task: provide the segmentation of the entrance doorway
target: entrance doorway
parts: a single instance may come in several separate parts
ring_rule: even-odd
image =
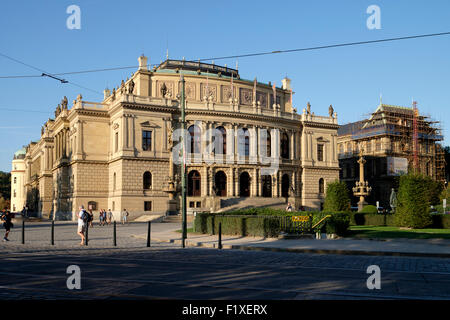
[[[262,178],[262,196],[265,197],[272,197],[272,177],[269,175],[263,175]]]
[[[221,197],[227,196],[227,178],[226,174],[222,171],[218,171],[215,175],[215,195],[218,196],[223,196]]]
[[[240,196],[243,197],[249,197],[250,195],[250,177],[248,173],[247,172],[243,172],[240,176]]]
[[[282,177],[282,197],[289,197],[289,191],[290,185],[289,176],[288,174],[284,174]]]

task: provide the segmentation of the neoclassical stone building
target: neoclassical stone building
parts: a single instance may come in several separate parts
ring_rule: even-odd
[[[147,68],[147,58],[142,55],[139,59],[139,69],[128,79],[112,90],[105,90],[103,102],[87,102],[79,95],[70,107],[65,96],[56,109],[54,119],[49,119],[42,127],[40,140],[29,144],[18,160],[22,165],[24,199],[30,210],[46,216],[53,215],[58,219],[71,219],[80,205],[90,206],[94,211],[111,209],[117,214],[126,208],[132,216],[153,213],[178,212],[180,205],[180,136],[181,120],[180,114],[181,74],[185,82],[186,112],[186,142],[188,207],[206,210],[219,210],[224,199],[256,199],[269,198],[289,201],[297,207],[320,208],[327,183],[340,178],[337,154],[337,115],[330,105],[329,116],[316,116],[309,105],[299,115],[292,105],[292,92],[289,78],[282,79],[282,87],[241,79],[237,70],[215,65],[189,61],[169,60],[152,69]],[[24,204],[17,200],[16,207],[21,210]]]

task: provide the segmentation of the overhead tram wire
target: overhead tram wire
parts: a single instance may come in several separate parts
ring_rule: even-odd
[[[237,55],[216,57],[197,59],[191,60],[200,62],[203,61],[220,60],[242,58],[276,54],[297,52],[317,50],[351,46],[372,44],[377,43],[398,41],[430,37],[435,37],[439,36],[450,35],[450,32],[440,32],[442,33],[437,33],[417,35],[401,37],[373,40],[354,42],[335,44],[312,47],[282,50],[277,50],[262,52],[243,54]],[[53,76],[64,75],[90,73],[110,71],[126,69],[134,69],[140,66],[127,66],[125,67],[118,67],[98,69],[78,71],[58,73],[52,73]],[[15,78],[40,77],[42,75],[14,75],[10,76],[0,76],[0,79]],[[0,55],[17,62],[42,72],[42,70],[0,53]],[[160,64],[152,64],[149,66],[157,66]]]
[[[397,41],[429,37],[434,37],[439,36],[450,35],[450,32],[443,32],[441,33],[426,34],[418,35],[392,38],[373,40],[354,42],[345,43],[328,45],[321,46],[300,48],[296,49],[280,50],[269,51],[265,52],[253,53],[239,55],[227,56],[208,58],[198,59],[194,61],[203,61],[216,60],[231,59],[258,56],[275,54],[296,52],[317,50],[349,46],[363,45],[376,43]]]
[[[41,77],[45,76],[53,78],[62,82],[63,83],[68,83],[70,84],[78,87],[95,93],[100,95],[104,95],[103,94],[97,91],[80,85],[71,81],[56,78],[55,75],[44,70],[31,65],[19,60],[11,57],[0,52],[0,56],[2,56],[17,63],[21,64],[28,67],[41,72],[43,73],[39,76]],[[31,76],[26,76],[29,77]]]

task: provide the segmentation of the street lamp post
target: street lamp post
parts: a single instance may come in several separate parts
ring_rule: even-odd
[[[364,180],[364,165],[366,161],[362,156],[363,151],[361,149],[360,156],[358,162],[360,166],[360,177],[359,181],[356,182],[356,186],[352,189],[355,196],[359,196],[360,199],[358,203],[358,212],[361,212],[363,208],[366,203],[365,201],[365,197],[369,195],[372,189],[368,184],[368,182]]]
[[[182,202],[181,206],[182,210],[182,247],[185,248],[185,241],[187,237],[187,228],[186,205],[186,144],[185,137],[186,139],[185,133],[186,129],[185,114],[185,82],[184,77],[182,74],[180,78],[181,84],[181,112],[182,134],[182,153],[183,161],[181,171],[181,182]]]

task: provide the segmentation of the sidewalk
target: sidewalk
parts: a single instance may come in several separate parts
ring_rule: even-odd
[[[431,239],[427,240],[415,239],[397,239],[375,240],[366,240],[349,238],[335,239],[286,239],[222,235],[222,249],[258,250],[307,253],[357,255],[400,256],[435,257],[450,258],[450,240],[442,239]],[[186,242],[186,246],[218,248],[218,235],[211,236],[206,234],[188,233]],[[151,236],[152,241],[176,243],[181,245],[181,233],[174,231],[153,232]],[[146,239],[147,234],[139,234],[132,237]]]

